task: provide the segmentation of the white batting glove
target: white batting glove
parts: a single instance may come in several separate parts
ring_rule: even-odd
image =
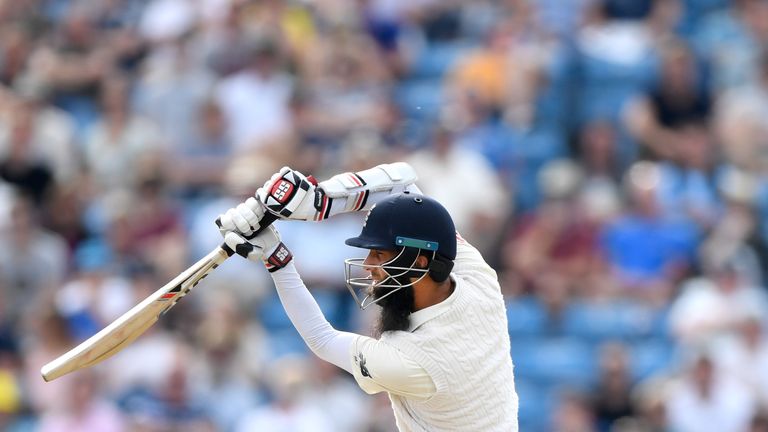
[[[268,180],[262,187],[257,190],[256,195],[268,211],[281,219],[312,220],[318,211],[315,207],[315,201],[318,196],[317,181],[311,176],[307,176],[286,166]]]
[[[273,226],[269,226],[257,235],[249,240],[237,233],[232,231],[228,232],[224,235],[224,241],[227,246],[240,256],[255,262],[263,262],[269,272],[274,272],[286,266],[293,258],[292,254],[282,242],[278,230]]]
[[[225,213],[220,215],[216,220],[216,224],[223,237],[228,232],[237,232],[247,237],[252,235],[261,227],[265,214],[264,205],[254,197],[250,197],[244,202],[239,204],[235,207],[228,209]]]
[[[340,213],[368,210],[377,202],[392,194],[396,194],[408,190],[414,192],[419,191],[415,184],[417,177],[412,167],[403,162],[384,164],[362,171],[342,173],[318,184],[312,176],[305,176],[301,173],[285,166],[260,188],[256,194],[268,211],[281,219],[320,221]]]

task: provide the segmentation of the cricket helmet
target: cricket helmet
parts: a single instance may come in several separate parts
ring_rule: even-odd
[[[390,276],[386,279],[376,283],[369,277],[352,277],[353,269],[376,267],[364,263],[364,258],[349,259],[345,260],[346,279],[347,285],[358,304],[363,309],[403,288],[411,286],[428,275],[438,283],[447,279],[453,266],[457,248],[456,231],[451,217],[446,209],[435,200],[422,195],[405,192],[387,198],[373,206],[367,215],[360,235],[346,240],[346,244],[354,247],[392,251],[396,252],[395,258],[379,266]],[[367,302],[371,297],[371,290],[374,286],[378,288],[388,288],[392,290],[377,299]],[[426,268],[415,267],[419,255],[426,255],[430,262]],[[366,288],[369,292],[361,302],[354,288]]]

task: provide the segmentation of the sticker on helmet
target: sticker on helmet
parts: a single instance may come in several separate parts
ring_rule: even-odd
[[[370,215],[376,206],[376,204],[375,203],[367,213],[364,220],[363,224],[363,228],[367,227],[366,226]]]

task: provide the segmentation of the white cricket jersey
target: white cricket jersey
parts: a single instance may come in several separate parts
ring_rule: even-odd
[[[385,391],[389,393],[399,431],[517,431],[518,398],[515,389],[505,306],[495,271],[483,259],[477,250],[459,237],[457,258],[451,276],[456,284],[454,292],[443,302],[413,313],[408,331],[385,332],[379,340],[357,335],[350,347],[353,364],[352,372],[360,387],[369,394]]]

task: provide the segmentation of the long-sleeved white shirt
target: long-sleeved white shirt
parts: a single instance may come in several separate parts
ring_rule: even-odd
[[[458,236],[458,252],[451,278],[455,285],[453,293],[442,302],[410,314],[410,327],[405,331],[385,332],[380,339],[335,330],[328,322],[304,285],[292,264],[272,274],[283,305],[293,323],[310,348],[320,357],[352,373],[361,389],[371,394],[386,391],[390,397],[399,430],[413,432],[460,430],[517,431],[518,398],[515,389],[505,308],[496,273],[485,262],[477,250]]]
[[[385,391],[402,396],[425,400],[432,396],[436,390],[432,379],[423,367],[393,346],[384,341],[353,333],[338,331],[332,327],[307,289],[292,262],[284,268],[272,273],[279,297],[290,319],[311,350],[322,359],[331,363],[354,375],[363,389],[368,393],[376,393]],[[412,323],[417,316],[422,310],[412,314]]]

